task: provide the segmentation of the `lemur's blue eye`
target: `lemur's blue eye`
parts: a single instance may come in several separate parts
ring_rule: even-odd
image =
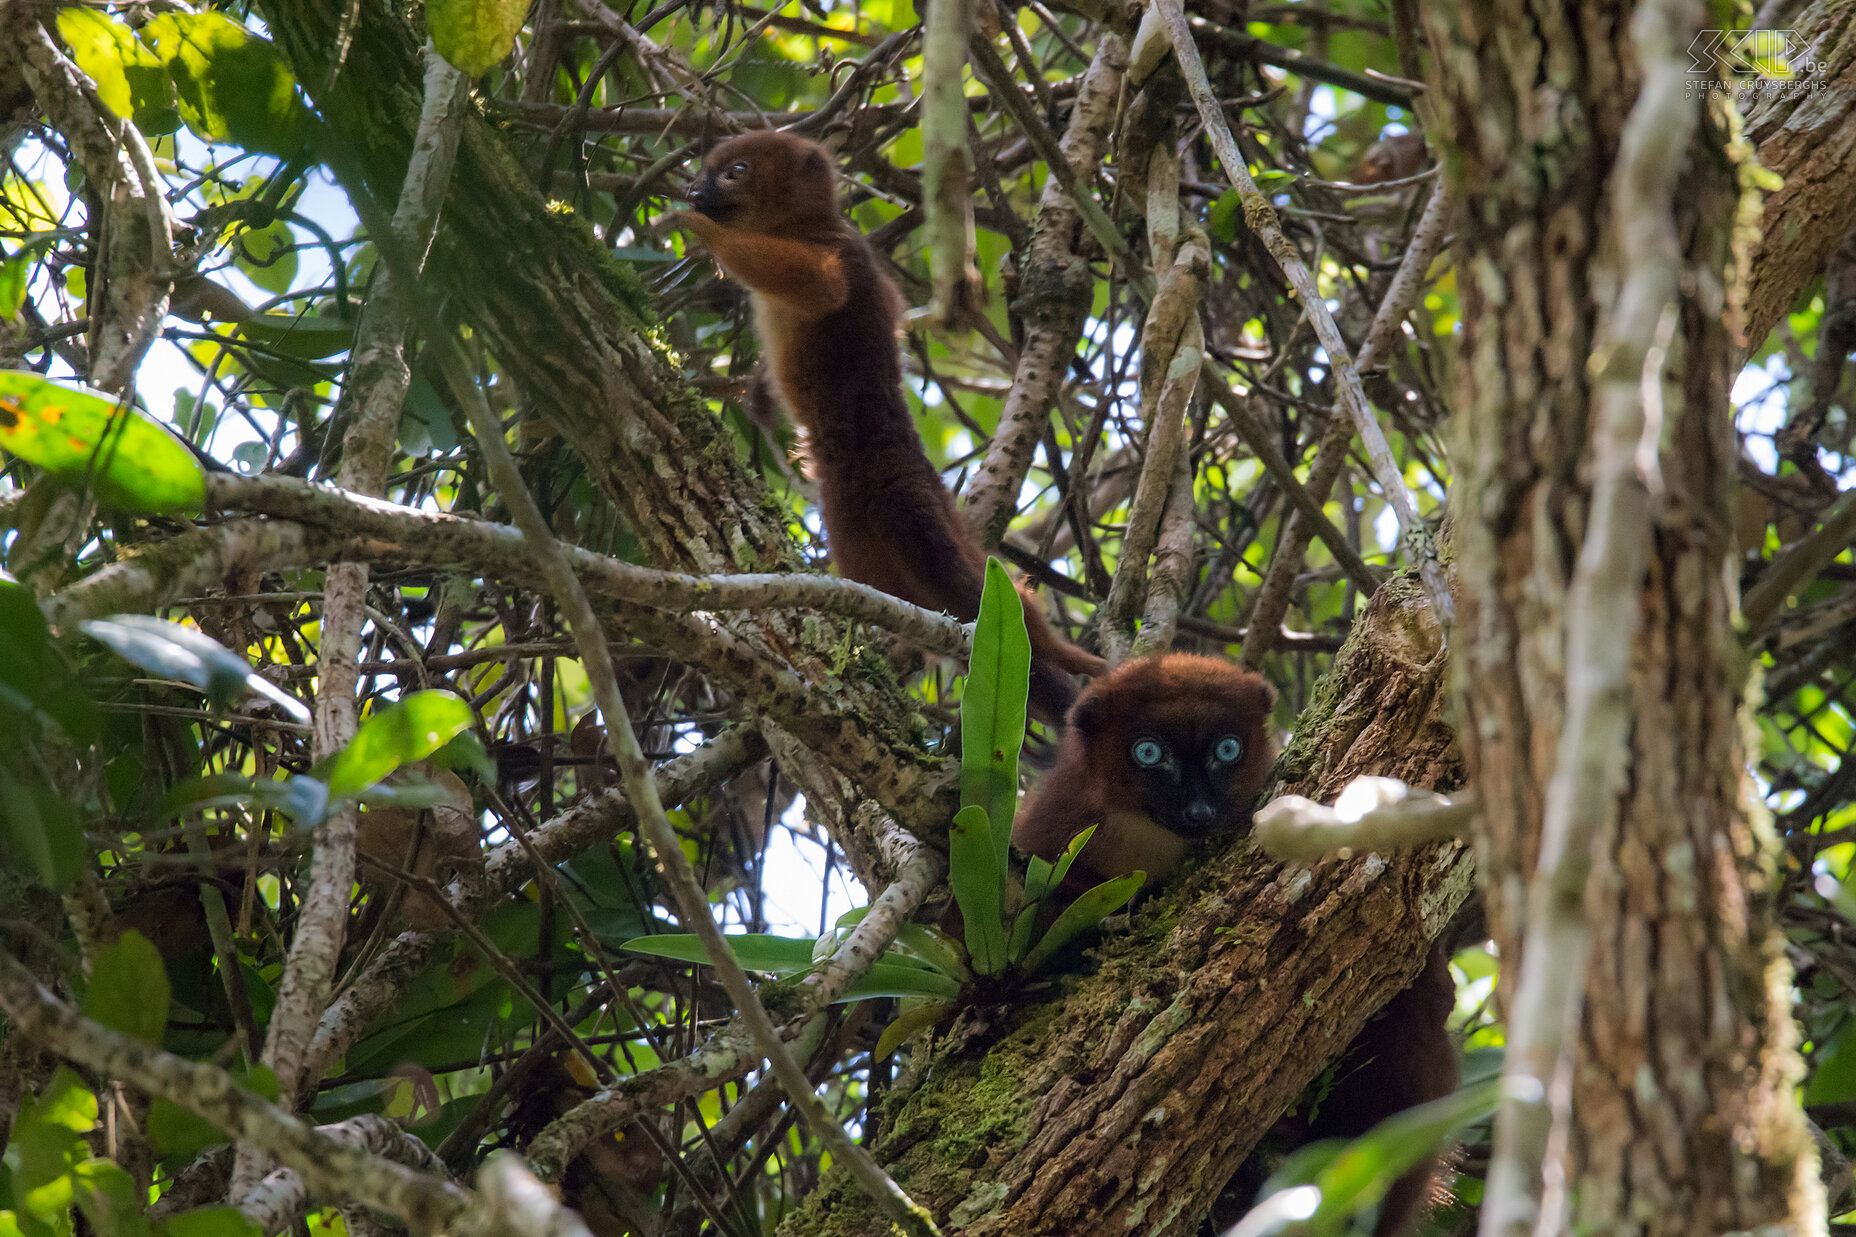
[[[1235,736],[1224,736],[1217,744],[1214,750],[1214,755],[1217,762],[1224,764],[1235,763],[1242,757],[1243,747],[1241,740]]]
[[[1164,747],[1156,740],[1148,738],[1136,741],[1131,750],[1131,756],[1138,765],[1145,767],[1153,767],[1159,765],[1164,759]]]

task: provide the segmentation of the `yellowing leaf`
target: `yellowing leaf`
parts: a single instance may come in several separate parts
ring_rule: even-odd
[[[426,12],[428,31],[436,47],[448,62],[469,77],[479,76],[511,53],[528,8],[528,0],[428,0]]]
[[[125,510],[149,513],[200,512],[205,504],[204,477],[199,464],[178,438],[147,414],[131,407],[119,408],[113,398],[81,388],[66,387],[29,372],[0,371],[0,446],[74,485],[88,485],[103,503]]]

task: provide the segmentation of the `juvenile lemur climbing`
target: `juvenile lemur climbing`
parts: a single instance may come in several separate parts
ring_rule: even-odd
[[[866,239],[838,210],[835,163],[821,145],[790,134],[762,131],[731,138],[711,150],[687,195],[694,209],[675,216],[750,293],[766,373],[805,435],[831,555],[841,575],[970,622],[978,613],[985,557],[927,456],[904,397],[897,336],[903,300]],[[1060,719],[1076,694],[1072,674],[1101,674],[1103,661],[1052,632],[1035,604],[1026,604],[1033,657],[1031,704],[1047,721]]]
[[[1073,704],[1054,762],[1028,798],[1013,827],[1013,842],[1026,853],[1055,861],[1075,836],[1092,825],[1097,829],[1073,865],[1063,887],[1071,898],[1099,882],[1142,869],[1154,884],[1172,872],[1197,844],[1246,830],[1274,757],[1268,722],[1277,693],[1264,679],[1222,659],[1186,654],[1167,654],[1127,662],[1091,683]],[[1364,1028],[1342,1059],[1340,1075],[1305,1133],[1314,1138],[1356,1136],[1397,1111],[1449,1094],[1458,1084],[1456,1053],[1445,1024],[1454,1003],[1454,987],[1443,952],[1434,948],[1421,975]],[[1375,1227],[1376,1237],[1402,1234],[1431,1197],[1437,1164],[1431,1159],[1406,1174],[1388,1191]]]

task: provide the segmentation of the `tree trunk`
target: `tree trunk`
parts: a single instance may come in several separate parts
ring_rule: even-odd
[[[1616,830],[1598,839],[1584,906],[1591,944],[1572,1101],[1562,1232],[1706,1234],[1788,1222],[1800,1233],[1822,1224],[1811,1155],[1792,1092],[1798,1073],[1789,1006],[1789,972],[1774,921],[1771,836],[1746,772],[1740,713],[1749,655],[1735,636],[1730,495],[1736,446],[1728,401],[1737,184],[1718,108],[1709,108],[1681,172],[1674,205],[1683,246],[1681,303],[1663,373],[1663,447],[1627,695],[1634,720]],[[1566,600],[1591,494],[1592,348],[1618,287],[1622,260],[1611,195],[1619,137],[1637,93],[1639,72],[1623,5],[1507,4],[1427,9],[1438,68],[1433,91],[1466,212],[1458,252],[1464,338],[1457,376],[1456,526],[1461,597],[1458,676],[1464,761],[1482,802],[1483,887],[1507,996],[1519,971],[1525,895],[1563,719]]]
[[[1275,864],[1246,839],[1190,868],[1176,885],[1137,906],[1130,931],[1094,946],[1083,973],[1057,976],[1029,1002],[976,1008],[927,1051],[884,1108],[878,1153],[887,1170],[942,1222],[966,1234],[1062,1234],[1068,1237],[1191,1234],[1256,1141],[1387,1000],[1408,984],[1473,881],[1470,851],[1453,843],[1390,859],[1374,855],[1310,866]],[[1349,780],[1370,772],[1446,790],[1461,780],[1452,734],[1442,718],[1445,658],[1438,629],[1417,582],[1400,578],[1382,587],[1362,616],[1277,766],[1282,791],[1330,801]],[[889,1230],[852,1185],[833,1175],[786,1231],[879,1234]]]

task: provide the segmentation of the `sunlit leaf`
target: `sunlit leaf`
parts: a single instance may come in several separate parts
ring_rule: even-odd
[[[173,434],[147,414],[94,391],[51,382],[32,372],[0,371],[0,446],[74,485],[89,485],[104,504],[134,512],[198,514],[204,507],[204,476],[195,458]]]
[[[8,322],[16,322],[24,300],[32,263],[25,254],[0,260],[0,318]]]
[[[37,1099],[28,1097],[21,1101],[6,1151],[12,1166],[12,1188],[23,1200],[61,1179],[67,1179],[89,1151],[81,1136],[95,1127],[98,1107],[94,1096],[69,1067],[60,1067]],[[62,1191],[64,1205],[68,1205],[69,1187]],[[31,1200],[42,1205],[55,1200]]]
[[[262,1237],[261,1230],[233,1206],[214,1206],[197,1208],[177,1213],[162,1223],[157,1230],[163,1237]]]
[[[261,288],[276,295],[282,295],[290,290],[297,276],[299,263],[295,247],[295,237],[290,227],[283,220],[275,220],[262,228],[247,228],[238,232],[233,249],[235,266]]]
[[[309,115],[297,95],[295,80],[269,42],[256,37],[228,17],[212,11],[194,12],[164,12],[148,22],[142,31],[166,63],[178,89],[181,117],[194,133],[207,141],[226,142],[279,157],[293,157],[302,150],[308,131]]]
[[[83,1005],[87,1015],[111,1028],[158,1046],[166,1026],[171,990],[161,954],[140,932],[129,928],[116,941],[98,951]]]
[[[242,698],[248,692],[261,695],[279,705],[299,721],[309,721],[308,708],[255,671],[246,660],[194,628],[146,615],[123,614],[79,623],[80,629],[134,664],[159,677],[179,680],[204,692],[215,707],[225,707]]]
[[[528,9],[528,0],[428,0],[425,11],[428,32],[441,55],[466,76],[478,77],[510,54]]]
[[[101,102],[118,117],[132,120],[143,133],[152,136],[172,132],[179,125],[175,89],[162,57],[136,37],[130,27],[94,9],[67,6],[57,14],[57,30],[69,48],[72,58],[95,85]]]
[[[470,708],[462,699],[448,692],[432,690],[417,692],[367,718],[360,726],[353,740],[322,771],[333,796],[350,796],[386,778],[401,766],[429,756],[473,724]]]

